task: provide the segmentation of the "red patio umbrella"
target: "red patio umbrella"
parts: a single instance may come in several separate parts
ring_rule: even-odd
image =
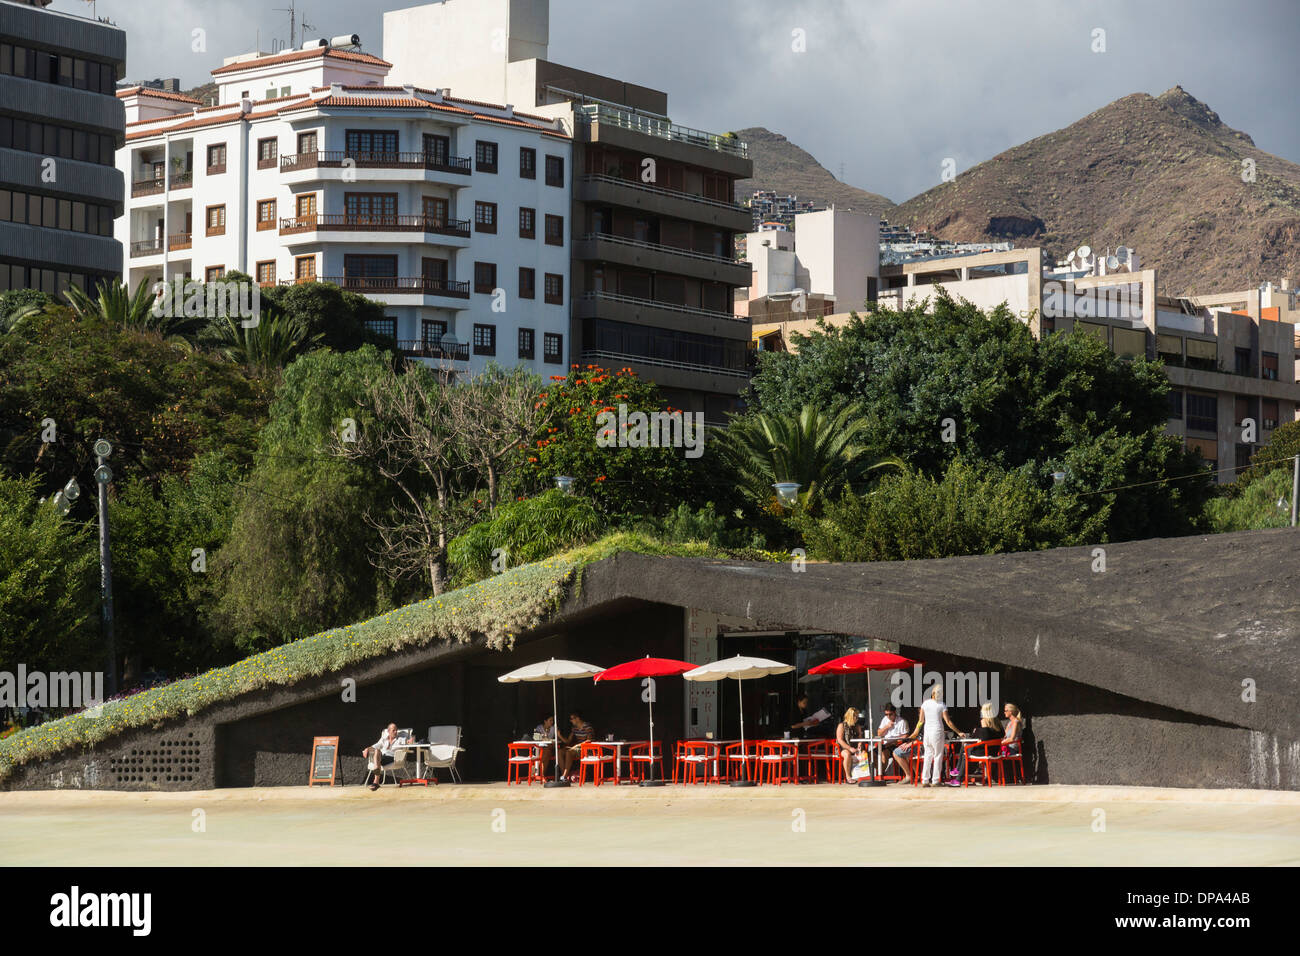
[[[865,651],[837,658],[811,668],[808,674],[834,674],[861,673],[877,670],[894,670],[923,663],[909,658],[887,652]],[[877,753],[876,773],[870,781],[864,780],[860,781],[859,786],[880,786],[884,783],[878,779],[880,770],[880,749]],[[870,682],[868,679],[868,736],[872,735],[874,721]]]
[[[630,661],[602,671],[593,677],[596,682],[603,680],[620,680],[652,678],[663,676],[676,676],[696,668],[697,665],[687,662],[669,659],[647,657]],[[654,758],[653,705],[655,695],[653,691],[648,695],[649,713],[650,761],[651,779],[642,783],[647,786],[662,786],[664,782],[654,780]]]

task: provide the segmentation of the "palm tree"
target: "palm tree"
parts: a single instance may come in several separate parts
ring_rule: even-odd
[[[805,405],[799,413],[763,413],[735,419],[720,437],[721,455],[742,488],[760,501],[769,502],[774,498],[773,485],[779,482],[797,482],[800,486],[802,507],[815,511],[826,492],[846,487],[853,489],[865,484],[876,469],[903,466],[898,458],[879,459],[860,440],[866,425],[863,409],[853,404],[831,413],[812,405]]]
[[[264,307],[257,324],[246,328],[238,317],[224,316],[212,320],[205,335],[205,341],[228,360],[249,367],[267,370],[285,367],[300,355],[312,350],[323,338],[323,333],[312,333],[306,322],[297,316],[292,316]]]
[[[148,280],[141,279],[133,295],[119,277],[110,282],[102,281],[97,284],[95,298],[78,287],[71,287],[63,293],[78,318],[84,320],[95,318],[129,329],[157,333],[170,343],[192,348],[196,337],[205,322],[205,318],[170,314],[170,310],[154,308],[159,300]]]

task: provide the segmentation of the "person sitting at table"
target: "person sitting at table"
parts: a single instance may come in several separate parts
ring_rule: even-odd
[[[852,772],[855,759],[864,754],[864,745],[852,743],[853,739],[864,736],[865,728],[859,723],[858,711],[850,706],[846,711],[836,730],[836,739],[837,755],[842,762],[845,782],[852,782]]]
[[[570,733],[559,738],[564,745],[558,755],[560,776],[576,780],[576,774],[573,770],[573,766],[580,758],[581,744],[595,739],[595,730],[575,709],[570,716]]]
[[[888,764],[892,759],[893,752],[898,745],[906,736],[909,730],[908,723],[905,718],[901,717],[893,703],[886,703],[883,707],[883,716],[878,728],[877,736],[884,738],[880,744],[876,745],[881,751],[881,758],[882,764]]]
[[[378,789],[382,781],[383,770],[394,763],[393,753],[398,739],[398,729],[396,723],[390,723],[382,732],[376,743],[369,747],[363,749],[363,757],[369,760],[368,768],[372,771],[367,778],[367,783],[372,792]]]
[[[1020,754],[1024,727],[1024,721],[1020,709],[1011,702],[1004,705],[1004,715],[1007,721],[1003,738],[1003,744],[1000,752],[1002,756],[1012,756]]]
[[[555,738],[555,720],[554,715],[547,715],[540,724],[534,728],[534,739],[551,742],[551,746],[538,747],[538,769],[542,777],[546,776],[547,767],[555,758],[553,751],[553,746]]]
[[[972,732],[970,736],[982,743],[1001,740],[1003,736],[1003,729],[995,714],[995,705],[991,702],[985,702],[981,707],[981,717],[980,724]],[[963,745],[960,763],[950,774],[950,779],[946,782],[950,786],[959,786],[966,779],[969,750],[970,744]],[[977,756],[988,756],[988,748],[978,748]]]

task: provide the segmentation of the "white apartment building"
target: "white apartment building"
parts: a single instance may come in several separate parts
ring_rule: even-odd
[[[491,361],[554,375],[569,363],[570,229],[572,141],[557,121],[486,103],[454,98],[444,89],[387,85],[392,64],[356,49],[356,37],[343,37],[287,53],[234,56],[212,72],[221,105],[206,107],[178,94],[142,88],[118,91],[127,111],[126,143],[116,159],[129,184],[126,212],[115,227],[124,250],[124,274],[130,284],[187,277],[208,282],[236,269],[254,277],[262,286],[324,280],[385,304],[384,332],[397,340],[405,353],[460,374],[472,374]]]

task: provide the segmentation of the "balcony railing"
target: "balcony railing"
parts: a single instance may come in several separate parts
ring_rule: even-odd
[[[742,266],[747,264],[730,257],[698,252],[690,249],[631,239],[604,233],[589,233],[583,238],[588,241],[602,241],[644,250],[672,254],[723,265]]]
[[[154,177],[147,179],[132,182],[132,198],[137,198],[164,193],[164,181],[162,177]],[[170,188],[175,189],[187,188],[192,186],[193,175],[189,172],[170,176]]]
[[[582,177],[582,181],[588,183],[604,183],[632,189],[667,198],[680,199],[703,204],[733,212],[748,213],[749,209],[736,203],[717,200],[683,191],[648,185],[635,180],[630,180],[608,175],[592,174]]]
[[[302,153],[285,155],[280,158],[281,172],[315,168],[342,168],[346,160],[351,160],[357,168],[421,169],[471,175],[473,162],[470,158],[456,157],[441,158],[432,153],[416,152],[380,152],[311,151]]]
[[[470,238],[470,223],[466,220],[447,220],[419,214],[369,215],[342,214],[315,214],[280,220],[280,234],[290,234],[313,231],[367,231],[432,233],[464,238]]]
[[[703,364],[681,362],[638,355],[597,350],[585,350],[583,354],[583,360],[596,364],[611,362],[627,364],[636,364],[675,369],[699,373],[720,375],[744,379],[750,378],[747,370],[738,370]]]
[[[161,237],[155,237],[130,242],[130,257],[138,257],[161,254],[164,250],[164,244]],[[176,251],[187,250],[192,247],[192,237],[190,233],[170,235],[167,240],[166,247],[168,251]]]
[[[670,141],[685,143],[748,159],[748,145],[734,136],[713,133],[675,125],[667,121],[602,104],[579,105],[575,115],[582,122],[612,125]]]
[[[704,318],[742,322],[747,323],[751,320],[746,316],[738,316],[734,314],[634,297],[600,291],[590,291],[583,294],[582,298],[586,301],[603,301],[650,309],[664,310],[699,316]]]
[[[387,277],[365,276],[346,276],[342,277],[324,277],[322,281],[334,284],[344,289],[364,294],[392,294],[415,293],[430,295],[440,295],[468,299],[470,295],[470,283],[466,281],[457,281],[432,277]]]
[[[447,346],[439,342],[432,342],[417,340],[403,340],[398,342],[399,349],[406,357],[468,362],[470,357],[470,348],[468,342]]]

